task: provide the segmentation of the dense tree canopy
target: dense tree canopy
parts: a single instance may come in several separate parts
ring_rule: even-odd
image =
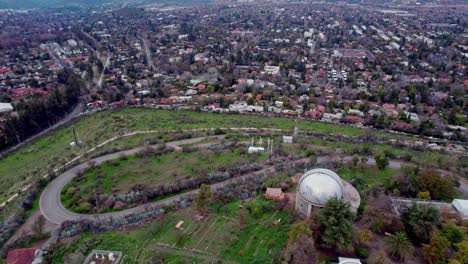
[[[398,179],[396,188],[400,191],[401,195],[411,197],[429,198],[435,200],[450,200],[454,197],[455,193],[453,180],[448,177],[442,177],[438,171],[432,169],[428,169],[421,171],[416,168],[404,168],[401,175]],[[421,193],[428,193],[428,196],[421,197]]]
[[[354,216],[350,210],[349,204],[335,198],[327,201],[324,208],[316,215],[315,220],[318,226],[316,231],[318,240],[323,247],[328,248],[344,248],[351,244],[352,240],[352,233],[353,231],[352,220]]]
[[[409,208],[403,213],[402,218],[406,231],[412,240],[417,243],[423,243],[429,241],[431,231],[433,230],[435,226],[439,224],[439,211],[433,207],[429,205],[421,204],[415,204]]]
[[[78,102],[78,98],[83,85],[78,76],[72,70],[66,69],[58,73],[58,87],[52,89],[46,98],[39,97],[26,100],[22,100],[16,103],[14,107],[18,115],[12,115],[5,121],[4,135],[0,142],[0,149],[3,149],[29,137],[41,131],[60,119]]]

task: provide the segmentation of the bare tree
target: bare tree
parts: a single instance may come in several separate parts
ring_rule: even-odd
[[[39,215],[37,219],[35,220],[33,224],[32,229],[36,234],[40,234],[44,232],[43,231],[46,221],[45,217],[43,215]]]

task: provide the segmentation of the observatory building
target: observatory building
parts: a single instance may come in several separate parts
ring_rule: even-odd
[[[296,210],[302,217],[307,218],[313,211],[324,207],[327,201],[332,198],[340,199],[349,204],[351,211],[356,212],[360,204],[360,197],[358,191],[349,183],[343,180],[333,171],[326,169],[314,169],[305,173],[298,182],[296,197]]]

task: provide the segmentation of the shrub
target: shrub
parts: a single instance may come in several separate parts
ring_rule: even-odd
[[[310,157],[316,155],[315,151],[310,149],[308,149],[307,151],[306,149],[305,155],[306,157]]]
[[[457,226],[453,223],[447,223],[449,224],[444,224],[442,228],[442,236],[446,237],[448,240],[452,245],[456,244],[460,242],[464,239],[464,234],[461,228]]]
[[[401,232],[399,232],[394,235],[385,238],[385,242],[387,247],[390,251],[392,256],[401,260],[404,260],[409,257],[413,255],[414,248],[410,241],[405,233]]]
[[[389,149],[385,149],[383,152],[384,155],[389,158],[392,159],[396,158],[396,156],[393,151],[392,151]]]
[[[446,258],[446,254],[449,247],[450,247],[450,243],[446,237],[442,236],[437,232],[432,232],[431,235],[429,244],[425,244],[423,245],[424,255],[425,259],[430,263],[441,263],[445,262]]]
[[[214,133],[216,135],[222,135],[226,133],[220,128],[215,128]]]
[[[290,177],[289,177],[282,175],[277,175],[268,180],[263,184],[263,188],[289,188],[291,181]]]
[[[401,159],[407,162],[410,162],[411,161],[413,157],[411,153],[405,153],[401,155]]]
[[[374,157],[378,168],[380,169],[378,170],[384,170],[389,164],[389,162],[388,157],[382,154],[380,154]]]
[[[359,234],[358,238],[359,244],[364,245],[368,245],[371,240],[372,240],[373,236],[373,234],[371,230],[367,229],[361,229],[363,230],[359,230]]]
[[[356,247],[355,249],[355,253],[359,258],[364,259],[368,257],[369,255],[368,250],[366,248],[360,247]]]
[[[77,189],[74,187],[72,186],[67,189],[66,194],[67,196],[71,197],[76,193]]]

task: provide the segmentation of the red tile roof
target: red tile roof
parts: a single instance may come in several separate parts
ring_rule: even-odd
[[[4,74],[10,72],[10,69],[8,68],[1,68],[0,70],[0,74]]]
[[[9,264],[31,264],[35,257],[36,248],[26,248],[24,249],[19,249],[13,250],[8,252],[7,260],[6,263]]]
[[[48,96],[48,92],[43,90],[40,88],[15,88],[10,90],[11,94],[10,97],[12,100],[16,100],[36,94],[40,94],[44,96]]]

